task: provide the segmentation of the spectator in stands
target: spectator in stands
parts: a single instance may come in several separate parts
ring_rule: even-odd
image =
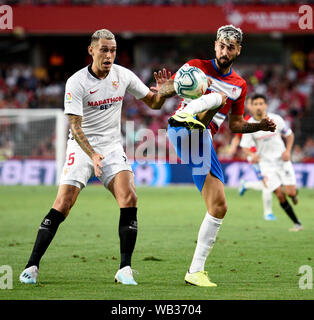
[[[304,148],[304,153],[307,159],[308,158],[314,158],[314,139],[312,137],[308,137],[305,143]]]
[[[308,132],[303,136],[297,133],[301,130],[301,124],[307,118],[310,111],[310,97],[314,92],[314,49],[307,54],[299,51],[291,55],[291,65],[288,69],[281,65],[237,65],[237,71],[247,80],[248,88],[248,96],[254,92],[266,93],[269,98],[269,108],[270,112],[278,113],[285,118],[298,137],[303,138],[296,144],[295,158],[301,157],[305,139],[306,143],[303,152],[306,157],[313,156],[312,138],[306,140],[307,136],[314,133]],[[0,70],[0,108],[63,108],[64,85],[66,80],[65,60],[59,54],[53,52],[50,65],[33,68],[24,64],[7,64],[1,63]],[[161,128],[165,127],[169,116],[177,104],[178,97],[168,99],[161,110],[153,113],[140,102],[127,94],[124,99],[122,118],[126,115],[128,120],[133,120],[137,130],[146,126],[157,132],[157,124]],[[180,56],[176,50],[170,50],[152,58],[148,56],[135,71],[147,85],[152,81],[151,76],[156,67],[167,61],[167,69],[177,70],[181,65]],[[220,158],[226,154],[226,148],[229,144],[231,137],[228,129],[221,128],[215,139],[214,144]],[[126,50],[121,56],[126,64],[129,58]],[[237,153],[235,157],[239,158],[242,154]],[[174,4],[171,0],[168,4]],[[143,2],[135,1],[139,4]],[[150,121],[153,116],[154,121]]]
[[[301,162],[304,158],[304,153],[301,146],[298,144],[296,144],[293,149],[291,157],[292,162]]]

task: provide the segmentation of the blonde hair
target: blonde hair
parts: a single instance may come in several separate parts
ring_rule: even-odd
[[[114,34],[110,31],[106,29],[102,29],[95,31],[91,37],[91,46],[94,42],[98,42],[98,40],[103,38],[109,40],[115,40],[115,38]]]
[[[241,29],[236,27],[232,25],[227,25],[220,27],[217,31],[217,40],[221,38],[229,42],[230,40],[234,40],[239,44],[241,44],[243,37],[243,33]]]

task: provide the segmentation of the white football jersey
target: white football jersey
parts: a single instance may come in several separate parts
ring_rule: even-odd
[[[260,159],[259,163],[273,163],[277,162],[281,160],[282,153],[286,150],[285,144],[282,138],[282,135],[287,137],[292,133],[292,129],[288,128],[285,122],[281,116],[271,113],[269,113],[266,115],[276,123],[276,128],[275,132],[265,131],[258,131],[253,133],[249,133],[243,134],[240,144],[241,147],[250,148],[255,146]],[[259,123],[252,117],[247,121],[250,123]]]
[[[72,114],[82,116],[82,129],[89,142],[93,147],[97,145],[109,146],[110,144],[121,143],[121,110],[124,96],[126,91],[133,95],[138,99],[144,98],[149,93],[149,88],[131,71],[119,65],[113,64],[109,73],[105,79],[99,79],[93,72],[90,66],[83,68],[70,77],[67,81],[65,89],[64,114]],[[69,138],[73,140],[73,138],[70,130]]]

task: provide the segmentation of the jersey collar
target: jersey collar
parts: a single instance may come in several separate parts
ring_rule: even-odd
[[[221,72],[217,65],[216,64],[215,59],[212,59],[211,61],[215,69],[219,74],[220,76],[225,77],[229,76],[232,72],[232,66],[230,69],[229,73],[225,74],[221,73]]]
[[[94,77],[99,80],[101,80],[101,79],[97,77],[97,75],[93,72],[92,68],[92,64],[89,64],[88,66],[88,70],[90,74]]]

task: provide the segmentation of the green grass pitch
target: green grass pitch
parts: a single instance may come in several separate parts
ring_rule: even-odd
[[[206,268],[213,282],[218,284],[218,288],[201,288],[185,285],[184,277],[193,255],[199,227],[205,213],[205,206],[200,195],[195,187],[176,186],[161,188],[153,188],[145,187],[137,188],[139,213],[139,232],[132,267],[140,273],[134,277],[140,285],[131,287],[115,284],[113,279],[119,264],[119,246],[118,231],[119,209],[111,194],[102,187],[93,185],[83,190],[66,221],[62,223],[52,243],[42,260],[37,285],[26,285],[19,283],[18,277],[26,263],[32,248],[39,225],[55,198],[57,187],[36,187],[10,186],[0,187],[0,265],[10,265],[13,269],[13,290],[0,290],[0,300],[29,299],[59,299],[146,300],[157,299],[166,300],[257,299],[261,300],[276,299],[313,299],[314,291],[299,289],[299,268],[303,265],[314,267],[313,232],[314,228],[313,205],[314,190],[301,189],[299,194],[300,202],[295,211],[305,226],[305,231],[294,233],[287,231],[293,225],[274,199],[273,205],[277,221],[263,221],[261,194],[250,190],[244,197],[239,197],[236,189],[225,189],[229,209],[221,228],[215,245],[206,263]]]

